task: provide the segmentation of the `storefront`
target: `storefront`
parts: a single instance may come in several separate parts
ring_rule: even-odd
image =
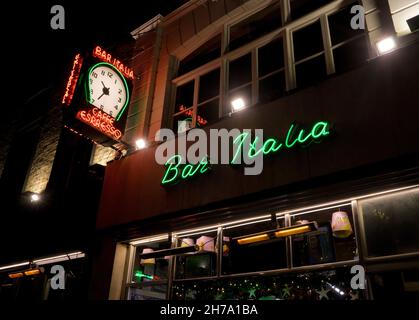
[[[145,122],[127,133],[133,140],[143,138],[140,150],[107,166],[96,228],[102,238],[95,271],[103,277],[92,282],[96,297],[115,299],[232,299],[299,300],[409,299],[418,297],[419,235],[419,130],[417,124],[419,97],[417,93],[419,54],[415,29],[401,31],[394,27],[403,18],[394,12],[404,12],[406,17],[415,16],[416,4],[403,8],[395,1],[321,1],[311,6],[304,1],[243,1],[225,6],[219,1],[202,5],[192,1],[164,18],[157,17],[133,32],[138,48],[148,41],[155,44],[153,54],[138,55],[138,68],[144,71],[144,77],[135,83],[128,123],[143,113]],[[263,153],[264,165],[260,175],[245,175],[241,166],[202,163],[196,167],[172,168],[156,163],[157,144],[155,138],[160,128],[170,128],[176,133],[175,141],[201,127],[208,135],[210,129],[262,130],[268,144],[254,153]],[[355,5],[362,5],[365,10],[366,29],[350,27]],[[353,280],[360,265],[367,273],[354,287]],[[295,140],[290,139],[295,123],[304,128]],[[143,102],[144,110],[135,108]]]

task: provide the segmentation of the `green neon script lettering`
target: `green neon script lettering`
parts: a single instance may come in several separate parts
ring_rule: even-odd
[[[311,130],[297,129],[296,124],[291,124],[288,130],[284,141],[282,142],[275,138],[268,138],[259,149],[258,147],[259,137],[256,136],[252,142],[249,138],[249,132],[243,132],[234,139],[233,144],[235,150],[231,164],[237,164],[237,159],[245,153],[243,153],[246,143],[248,147],[247,156],[252,159],[261,154],[266,155],[279,152],[282,150],[290,149],[299,145],[306,146],[313,142],[319,142],[321,139],[330,135],[330,124],[325,121],[318,121],[312,126]],[[183,180],[188,179],[198,174],[202,174],[206,172],[210,169],[210,163],[208,157],[204,157],[198,164],[191,164],[181,165],[183,158],[179,155],[174,155],[165,163],[166,169],[162,182],[163,185],[171,184]]]
[[[206,172],[210,169],[210,164],[207,157],[204,157],[199,163],[194,165],[192,164],[181,165],[183,161],[182,155],[175,155],[168,159],[165,165],[166,169],[164,176],[161,183],[164,185],[170,184],[174,184],[180,180],[184,180],[190,178],[191,178],[199,173],[202,174]]]

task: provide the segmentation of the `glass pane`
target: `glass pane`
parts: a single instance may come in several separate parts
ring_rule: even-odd
[[[230,61],[229,66],[229,89],[233,89],[241,85],[251,82],[252,77],[251,66],[251,54],[249,53],[233,61]]]
[[[174,117],[173,122],[173,128],[174,132],[179,134],[187,131],[192,128],[193,116],[193,109],[189,109],[184,112]]]
[[[390,195],[359,201],[364,221],[366,241],[367,241],[368,255],[372,257],[408,253],[419,252],[419,189],[416,190]]]
[[[404,270],[403,271],[399,270],[375,273],[369,275],[374,300],[403,301],[419,301],[419,268],[414,269]]]
[[[314,84],[322,80],[327,76],[325,59],[324,55],[320,55],[320,56],[297,65],[296,64],[296,69],[297,87],[302,88]]]
[[[179,64],[178,75],[179,76],[195,69],[221,56],[221,35],[218,35],[206,42],[200,47],[188,56],[182,60],[181,60]]]
[[[198,107],[197,126],[201,127],[203,126],[212,124],[218,121],[219,117],[219,99],[216,99],[199,106]]]
[[[229,228],[224,230],[223,239],[223,249],[222,274],[230,274],[271,270],[287,268],[286,249],[285,238],[280,238],[241,244],[235,238],[253,234],[272,230],[284,226],[284,218],[278,221],[278,227],[270,221],[256,223],[235,228]]]
[[[285,79],[285,75],[284,71],[281,71],[264,79],[259,81],[259,101],[262,103],[270,102],[281,97],[285,94],[285,86],[286,88]]]
[[[268,7],[253,15],[238,24],[234,25],[230,28],[230,43],[228,49],[230,51],[240,47],[245,44],[250,42],[282,26],[281,18],[280,1],[274,0]]]
[[[249,106],[252,105],[252,90],[251,85],[249,85],[239,89],[230,91],[229,94],[229,100],[228,107],[232,108],[231,107],[231,102],[239,98],[243,99],[245,106]]]
[[[348,43],[333,50],[334,58],[335,68],[338,73],[346,71],[356,67],[366,62],[369,56],[367,39],[365,37],[361,37]]]
[[[315,272],[295,273],[291,273],[273,276],[246,276],[214,280],[177,282],[173,284],[173,300],[180,300],[250,300],[308,300],[312,301],[327,300],[353,300],[364,299],[363,290],[352,290],[350,286],[352,276],[354,275],[350,273],[350,267]],[[280,319],[279,315],[278,317],[271,319]]]
[[[284,67],[283,38],[279,38],[258,49],[258,71],[260,77],[268,74],[280,69]]]
[[[335,0],[291,0],[291,16],[293,20],[294,20],[303,16]]]
[[[167,285],[155,285],[151,286],[146,286],[139,288],[129,288],[128,293],[128,300],[164,300],[166,299],[167,291]]]
[[[217,259],[216,255],[217,235],[217,231],[215,231],[181,237],[178,241],[178,247],[196,245],[200,251],[176,256],[176,278],[179,279],[214,276],[216,272],[216,265]]]
[[[352,29],[351,24],[351,19],[355,16],[350,11],[353,6],[358,4],[358,2],[351,3],[352,4],[333,14],[328,17],[329,22],[329,26],[332,44],[333,46],[342,42],[350,39],[360,34],[364,33],[364,30],[360,29]]]
[[[318,226],[318,230],[298,235],[292,236],[293,254],[293,262],[295,267],[301,266],[352,260],[358,257],[351,206],[347,205],[340,208],[324,210],[312,213],[304,214],[299,214],[292,216],[292,224],[297,225],[312,222],[316,222]]]
[[[323,51],[324,49],[320,21],[316,22],[294,32],[293,33],[294,53],[295,61],[297,62],[303,59]]]
[[[220,69],[216,69],[216,70],[210,72],[200,77],[199,92],[199,99],[198,103],[200,103],[219,95],[220,85]]]
[[[149,243],[136,247],[135,257],[132,278],[133,283],[144,283],[156,281],[163,280],[167,279],[168,271],[169,257],[141,258],[140,255],[153,252],[164,249],[169,249],[171,245],[170,241],[166,241],[162,242],[155,242]]]
[[[193,106],[194,86],[194,81],[191,81],[181,86],[177,86],[176,97],[175,109],[174,113],[177,113]]]

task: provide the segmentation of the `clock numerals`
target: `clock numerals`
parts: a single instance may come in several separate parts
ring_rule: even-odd
[[[113,111],[109,111],[109,115],[112,116],[113,116]]]
[[[117,80],[115,78],[114,84],[117,84]]]
[[[90,84],[93,84],[93,79],[89,79]]]
[[[92,76],[95,78],[99,77],[98,76],[98,74],[96,72],[92,72]]]
[[[95,101],[95,99],[91,98],[91,103],[92,105]]]
[[[122,100],[120,96],[118,99],[118,103],[120,103]]]
[[[123,94],[122,93],[122,89],[119,89],[118,92],[119,95]],[[119,102],[120,102],[120,101],[119,100]]]
[[[103,70],[101,72],[102,77],[103,76],[107,73]]]
[[[107,75],[110,79],[111,78],[113,77],[113,73],[109,72],[108,71]]]
[[[104,106],[102,105],[100,105],[100,109],[103,110],[104,110]]]
[[[118,105],[115,105],[114,107],[117,111],[119,109]]]

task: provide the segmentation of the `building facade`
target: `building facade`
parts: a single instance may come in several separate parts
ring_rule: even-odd
[[[418,132],[414,123],[418,115],[417,76],[418,35],[412,21],[417,20],[418,3],[414,1],[192,1],[162,19],[157,17],[132,33],[138,45],[142,45],[152,29],[156,35],[152,61],[145,66],[151,73],[139,80],[149,93],[138,99],[144,101],[144,127],[134,135],[147,141],[147,147],[107,166],[97,225],[103,237],[96,273],[103,276],[92,284],[98,297],[114,299],[345,299],[417,298],[418,208]],[[264,137],[274,137],[289,147],[275,153],[269,144],[262,152],[266,154],[261,175],[244,175],[242,167],[212,164],[210,172],[189,178],[188,172],[174,185],[163,185],[169,167],[156,163],[155,156],[158,146],[154,138],[160,128],[172,128],[178,142],[194,128],[209,129],[264,129]],[[293,148],[287,139],[293,123],[303,124],[307,130],[322,121],[328,125],[324,139],[303,148]],[[366,272],[365,289],[351,288],[352,267],[361,265]],[[365,9],[365,29],[351,27],[357,4]],[[235,113],[233,101],[239,101],[243,109]],[[144,61],[148,62],[149,54],[144,51]]]
[[[336,0],[191,0],[167,16],[157,16],[132,32],[135,41],[128,64],[134,74],[123,137],[111,147],[93,143],[60,126],[71,138],[38,144],[33,156],[33,163],[22,187],[24,191],[40,195],[69,181],[74,192],[68,201],[82,194],[89,199],[85,178],[54,178],[54,162],[61,168],[68,151],[69,139],[77,139],[73,149],[83,160],[78,177],[94,168],[95,194],[85,212],[97,223],[90,230],[95,238],[79,251],[89,255],[89,297],[99,299],[190,299],[333,300],[418,298],[419,257],[419,131],[416,121],[419,114],[418,73],[418,1]],[[170,171],[170,163],[157,164],[155,156],[161,146],[159,131],[162,127],[172,129],[177,147],[176,153],[183,156],[181,148],[184,138],[201,129],[210,136],[210,130],[262,130],[265,143],[257,149],[255,139],[249,148],[263,157],[263,171],[256,175],[245,175],[245,165],[206,163],[199,167],[180,165]],[[365,281],[350,285],[356,270],[365,270]],[[185,144],[186,152],[193,147],[193,138]],[[69,240],[68,250],[78,246]],[[103,185],[100,176],[105,165]]]

